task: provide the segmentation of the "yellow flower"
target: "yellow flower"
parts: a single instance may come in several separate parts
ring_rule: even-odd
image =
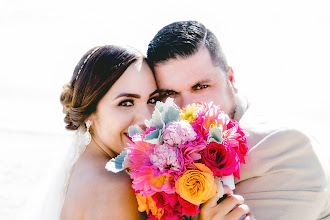
[[[191,124],[197,117],[197,113],[198,109],[202,106],[199,104],[194,103],[192,104],[187,106],[180,111],[180,113],[181,119],[189,121]]]
[[[145,211],[148,216],[150,213],[155,216],[159,219],[161,219],[161,218],[164,213],[164,209],[162,208],[158,208],[155,203],[151,196],[142,196],[141,193],[135,193],[138,204],[138,209],[140,212],[144,212]]]
[[[154,180],[151,180],[153,184],[151,184],[157,187],[157,188],[161,188],[169,179],[169,177],[160,175],[158,177],[153,179]]]
[[[217,187],[214,181],[213,173],[208,167],[203,164],[199,163],[193,164],[198,168],[193,170],[188,170],[177,180],[175,185],[176,191],[182,198],[189,202],[193,204],[198,205],[205,202],[216,194]]]

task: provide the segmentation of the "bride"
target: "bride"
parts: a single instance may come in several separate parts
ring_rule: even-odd
[[[158,97],[157,89],[153,75],[142,55],[133,49],[111,46],[105,46],[92,49],[81,59],[76,68],[70,82],[65,88],[61,96],[61,101],[66,115],[65,120],[67,129],[74,130],[82,127],[86,130],[83,136],[86,147],[75,164],[68,182],[60,218],[64,219],[143,219],[142,215],[138,210],[135,194],[131,188],[131,181],[128,175],[124,172],[116,174],[106,171],[105,164],[121,152],[130,140],[128,134],[128,127],[134,124],[143,125],[145,119],[150,117]]]

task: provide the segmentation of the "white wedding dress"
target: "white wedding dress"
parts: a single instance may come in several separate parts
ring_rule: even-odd
[[[58,164],[56,173],[42,183],[40,187],[38,187],[37,191],[32,193],[26,206],[21,213],[18,213],[17,219],[38,220],[59,220],[60,215],[62,206],[64,201],[69,179],[74,166],[76,162],[80,156],[84,151],[86,147],[83,140],[85,131],[81,128],[76,131],[76,133],[72,145],[68,151],[63,161]]]

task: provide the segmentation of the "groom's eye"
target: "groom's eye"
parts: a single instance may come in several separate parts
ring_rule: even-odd
[[[161,99],[162,101],[169,97],[172,97],[176,95],[178,93],[172,90],[167,90],[162,92],[161,93],[160,101]]]
[[[204,85],[198,84],[194,86],[193,89],[194,90],[200,90],[205,89],[209,87],[209,85]]]
[[[165,91],[164,95],[167,96],[172,96],[176,94],[176,92],[174,91]]]

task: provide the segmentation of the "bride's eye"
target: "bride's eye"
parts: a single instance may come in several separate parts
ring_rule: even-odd
[[[157,95],[156,97],[153,97],[149,99],[147,103],[150,104],[156,104],[157,101],[160,101],[160,99]]]
[[[134,105],[134,101],[132,100],[123,100],[125,101],[121,101],[118,105],[119,106],[127,107],[132,106]]]

